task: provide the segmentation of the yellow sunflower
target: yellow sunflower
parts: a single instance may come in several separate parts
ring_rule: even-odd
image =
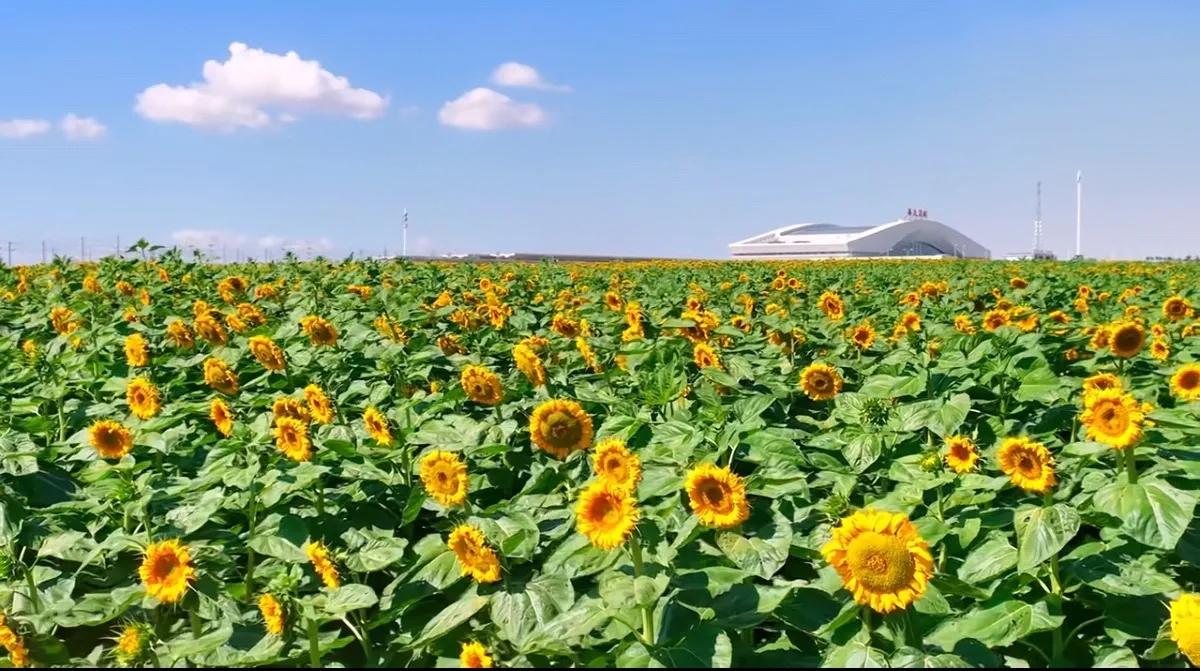
[[[706,342],[696,342],[693,346],[693,360],[698,367],[703,368],[712,368],[721,369],[721,365],[719,356],[715,350]]]
[[[270,371],[283,371],[286,367],[286,358],[281,348],[272,340],[265,336],[258,335],[250,337],[248,344],[250,351],[257,361]]]
[[[502,401],[503,389],[499,377],[492,371],[484,366],[476,365],[468,365],[463,370],[460,377],[460,383],[464,391],[471,400],[484,405],[497,405]]]
[[[324,391],[318,384],[309,384],[304,389],[304,396],[308,412],[314,422],[321,424],[328,424],[333,421],[334,415],[331,403]]]
[[[818,299],[818,306],[831,321],[841,321],[844,317],[844,304],[841,298],[836,294],[830,291],[824,291]]]
[[[461,668],[492,668],[494,664],[493,659],[487,652],[485,647],[480,643],[476,641],[462,643],[459,660]]]
[[[98,420],[89,427],[89,436],[90,442],[100,456],[105,459],[121,459],[132,451],[133,443],[132,433],[124,426],[114,420]]]
[[[615,488],[630,491],[635,490],[641,478],[641,467],[639,458],[628,449],[624,442],[611,438],[600,442],[595,448],[592,461],[593,465],[593,470],[598,479]]]
[[[974,442],[968,436],[951,436],[946,439],[946,445],[945,464],[959,474],[965,474],[974,470],[981,458]]]
[[[269,593],[265,593],[258,599],[258,607],[263,618],[267,632],[275,636],[282,636],[284,629],[286,616],[283,607],[275,597]]]
[[[144,377],[138,377],[131,380],[127,385],[126,396],[127,405],[132,413],[140,419],[146,420],[156,415],[160,409],[160,402],[158,389],[154,384]]]
[[[231,409],[223,399],[219,398],[215,398],[211,400],[210,409],[210,418],[218,432],[227,438],[231,435],[233,427],[233,414]]]
[[[30,665],[28,650],[21,638],[10,626],[4,614],[0,611],[0,645],[8,651],[13,668],[22,668]]]
[[[592,545],[600,549],[611,550],[623,545],[636,527],[639,517],[637,502],[630,494],[627,488],[615,487],[602,480],[591,484],[582,491],[575,509],[578,531],[589,539]]]
[[[300,323],[303,330],[309,337],[311,344],[318,346],[331,346],[336,345],[338,337],[338,331],[330,322],[316,315],[310,315],[301,319]]]
[[[800,385],[805,394],[812,400],[821,401],[833,399],[842,390],[843,380],[837,369],[825,363],[816,362],[809,365],[802,372],[800,378]]]
[[[215,311],[207,311],[195,317],[193,327],[196,334],[211,345],[223,345],[227,343],[228,336],[224,327],[219,320],[220,313]]]
[[[386,417],[379,410],[372,406],[367,408],[363,414],[363,421],[367,431],[378,444],[385,446],[390,446],[393,440],[389,424]]]
[[[124,349],[127,363],[129,367],[143,367],[148,365],[149,361],[149,348],[144,336],[140,333],[133,333],[125,338],[124,345]]]
[[[1015,485],[1028,492],[1040,494],[1049,491],[1056,483],[1056,479],[1053,459],[1044,445],[1024,437],[1010,437],[1003,440],[997,451],[997,459],[1001,469]]]
[[[328,549],[321,541],[310,541],[305,548],[306,554],[316,573],[326,588],[335,590],[340,584],[340,579],[338,571],[331,558]]]
[[[1094,392],[1109,389],[1123,390],[1123,385],[1119,377],[1111,373],[1097,373],[1084,379],[1083,384],[1083,390],[1085,399]]]
[[[147,594],[165,603],[175,603],[181,600],[185,594],[190,582],[195,579],[196,572],[192,565],[189,550],[177,538],[150,544],[145,548],[139,574]]]
[[[534,349],[525,343],[520,343],[513,348],[512,353],[517,367],[535,387],[546,386],[546,373],[543,362]]]
[[[985,331],[994,331],[1009,324],[1011,320],[1011,315],[1007,310],[997,309],[986,311],[983,317],[983,327]]]
[[[419,470],[421,480],[428,494],[443,506],[450,507],[461,504],[467,499],[468,491],[467,467],[456,453],[439,450],[434,450],[425,455],[421,460]]]
[[[1145,332],[1142,326],[1136,322],[1130,321],[1122,321],[1109,326],[1109,347],[1113,355],[1122,358],[1129,358],[1135,356],[1141,349],[1145,340]]]
[[[976,333],[976,328],[972,322],[971,318],[967,315],[957,315],[954,320],[954,327],[957,331],[966,335],[972,335]]]
[[[116,640],[115,655],[120,663],[126,666],[130,666],[138,660],[146,648],[148,626],[141,624],[131,624],[125,626]]]
[[[1152,342],[1150,350],[1151,357],[1159,361],[1166,361],[1170,354],[1170,348],[1168,342],[1163,338],[1155,338]]]
[[[860,324],[852,328],[847,332],[847,336],[854,345],[860,350],[868,350],[874,343],[877,336],[876,332],[869,322],[864,321]]]
[[[823,557],[841,576],[844,586],[853,596],[856,602],[880,613],[887,613],[906,608],[922,596],[934,571],[934,566],[928,545],[906,515],[867,508],[847,517],[833,530],[831,539],[820,549]]]
[[[916,312],[908,311],[903,314],[900,318],[898,324],[903,327],[906,332],[915,332],[921,330],[921,318]]]
[[[306,404],[295,398],[289,397],[277,397],[272,404],[272,412],[274,421],[284,418],[289,418],[304,422],[308,422],[310,418],[308,409]]]
[[[749,517],[750,509],[744,482],[741,477],[731,472],[728,467],[719,467],[710,463],[704,463],[690,470],[686,477],[684,488],[688,496],[690,507],[703,525],[723,529],[735,528]]]
[[[544,402],[535,408],[530,420],[530,436],[535,445],[544,451],[561,460],[573,452],[588,449],[592,444],[593,427],[591,418],[576,401],[552,399]]]
[[[1133,397],[1118,389],[1105,389],[1092,392],[1086,399],[1085,407],[1080,417],[1081,424],[1086,427],[1086,434],[1089,439],[1108,445],[1116,449],[1126,449],[1136,443],[1142,437],[1142,426],[1145,418],[1140,405]]]
[[[462,575],[470,575],[477,583],[493,583],[500,579],[501,567],[495,552],[488,546],[484,534],[478,529],[468,524],[460,524],[450,534],[446,545],[455,555],[461,567]]]
[[[298,462],[304,462],[311,459],[312,453],[311,442],[308,435],[308,426],[302,421],[288,417],[281,417],[276,420],[274,432],[277,449],[291,459]]]
[[[1170,382],[1171,392],[1179,399],[1185,401],[1193,401],[1200,400],[1200,364],[1190,363],[1182,366],[1172,376]]]
[[[1170,603],[1170,637],[1176,644],[1182,654],[1194,665],[1200,665],[1200,594],[1190,593],[1184,593]]]
[[[210,357],[203,362],[204,381],[212,388],[228,395],[235,395],[238,391],[238,374],[227,363],[220,359]]]
[[[436,343],[440,350],[447,356],[464,353],[465,349],[462,344],[458,336],[453,334],[438,336]]]
[[[168,324],[166,331],[167,335],[174,343],[177,348],[184,349],[188,349],[194,346],[195,342],[194,336],[191,330],[185,322],[179,320],[175,320]]]
[[[1192,316],[1194,312],[1193,308],[1187,300],[1180,296],[1177,295],[1167,298],[1162,307],[1162,314],[1168,319],[1172,321],[1177,321]]]

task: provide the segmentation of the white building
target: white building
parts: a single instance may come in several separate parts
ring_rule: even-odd
[[[907,217],[875,226],[848,227],[824,223],[808,223],[780,228],[728,245],[734,259],[829,259],[906,257],[911,258],[991,258],[990,251],[951,227],[923,217]]]

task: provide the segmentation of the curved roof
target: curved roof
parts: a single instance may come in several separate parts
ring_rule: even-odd
[[[749,258],[836,258],[902,256],[945,256],[979,258],[991,258],[988,250],[958,231],[940,222],[922,218],[907,218],[874,226],[847,227],[824,223],[809,223],[783,227],[733,243],[729,247],[735,257]]]

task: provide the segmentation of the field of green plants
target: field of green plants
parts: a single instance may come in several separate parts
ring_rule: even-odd
[[[1200,479],[1200,270],[1197,264],[922,262],[491,264],[370,261],[209,264],[163,256],[0,268],[0,666],[441,666],[445,667],[1182,666],[1200,658],[1200,526],[1193,522]]]

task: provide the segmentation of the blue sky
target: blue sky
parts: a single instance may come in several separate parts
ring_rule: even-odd
[[[725,257],[728,242],[771,228],[810,220],[859,225],[885,221],[919,206],[1000,254],[1030,247],[1035,181],[1043,180],[1046,242],[1062,256],[1074,250],[1074,171],[1085,174],[1085,254],[1112,257],[1200,253],[1200,86],[1200,3],[950,2],[357,3],[200,3],[72,3],[8,1],[0,6],[0,240],[15,240],[17,261],[38,258],[43,238],[57,251],[78,250],[80,235],[97,251],[143,236],[158,242],[208,240],[261,255],[261,244],[309,246],[336,254],[399,249],[401,211],[411,211],[410,249],[435,252],[510,251]],[[293,51],[335,82],[318,92],[255,91],[272,83],[272,70],[247,77],[229,51],[235,41],[271,57]],[[491,80],[498,65],[527,64],[555,88],[502,85]],[[234,85],[195,87],[208,60],[229,63]],[[195,90],[242,116],[189,109]],[[164,84],[148,108],[139,108],[139,94]],[[77,124],[64,131],[67,113],[103,126]]]

